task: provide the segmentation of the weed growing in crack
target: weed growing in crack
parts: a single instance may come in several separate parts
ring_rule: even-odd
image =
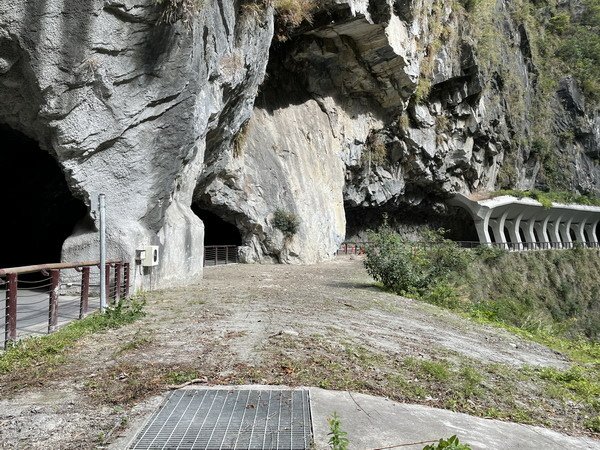
[[[328,442],[332,450],[347,450],[349,443],[346,432],[342,430],[341,421],[339,417],[335,411],[333,415],[328,421],[330,431],[328,434],[330,437]]]
[[[426,446],[422,450],[471,450],[471,447],[469,445],[461,443],[456,435],[455,435],[447,439],[441,439],[438,443]]]

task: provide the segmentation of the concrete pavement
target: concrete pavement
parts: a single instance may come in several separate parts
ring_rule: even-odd
[[[399,403],[386,399],[363,394],[325,390],[316,388],[310,388],[315,443],[317,449],[327,449],[328,436],[329,430],[327,420],[336,411],[340,417],[343,430],[347,432],[351,449],[363,450],[385,448],[404,445],[396,448],[412,450],[421,449],[427,444],[405,446],[405,444],[439,439],[457,435],[461,441],[470,445],[473,449],[528,450],[600,449],[600,441],[582,437],[575,438],[543,428],[475,417],[465,414],[425,406]]]
[[[342,430],[347,432],[351,450],[399,449],[420,450],[426,445],[423,441],[434,441],[457,434],[461,442],[469,444],[475,450],[600,450],[600,440],[584,437],[573,437],[543,428],[475,417],[465,414],[425,406],[399,403],[388,399],[364,394],[341,391],[331,391],[309,387],[310,393],[315,449],[320,450],[329,449],[329,428],[327,420],[336,412],[340,418]],[[163,397],[150,399],[141,409],[145,413],[131,422],[130,428],[109,447],[113,449],[125,449],[141,429],[148,418],[161,403]],[[290,389],[283,386],[208,386],[190,386],[185,389]]]

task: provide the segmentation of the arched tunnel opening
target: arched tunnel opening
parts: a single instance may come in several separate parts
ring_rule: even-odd
[[[192,211],[203,221],[205,231],[204,244],[205,246],[228,245],[233,245],[238,246],[242,245],[242,237],[238,228],[233,224],[224,219],[216,213],[199,204],[195,203],[192,206]]]
[[[418,240],[421,236],[421,232],[426,228],[437,230],[444,229],[446,238],[454,241],[471,242],[478,242],[479,238],[473,220],[468,212],[458,207],[448,207],[441,213],[428,208],[397,208],[386,211],[378,208],[365,208],[359,207],[355,208],[346,206],[345,210],[346,218],[346,241],[364,241],[368,239],[367,230],[376,230],[383,225],[385,214],[389,225],[410,240]]]
[[[41,149],[37,142],[5,125],[0,124],[0,140],[3,144],[0,153],[1,163],[0,190],[3,194],[3,203],[0,215],[0,267],[4,268],[29,265],[60,262],[62,246],[66,238],[71,235],[75,226],[87,213],[86,205],[71,193],[60,165],[48,152]]]

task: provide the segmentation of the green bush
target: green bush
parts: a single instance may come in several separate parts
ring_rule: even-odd
[[[471,447],[469,445],[460,443],[456,435],[455,435],[447,439],[441,439],[438,443],[424,447],[423,450],[471,450]]]
[[[588,249],[580,249],[516,253],[485,246],[470,250],[458,248],[455,244],[444,239],[439,232],[426,233],[419,242],[408,242],[386,224],[377,232],[370,233],[366,254],[365,266],[371,276],[389,290],[450,309],[462,311],[476,318],[519,328],[532,333],[542,332],[578,339],[600,340],[600,305],[597,301],[600,291],[597,280],[600,276],[600,252]]]
[[[347,432],[342,430],[341,421],[339,417],[335,411],[332,417],[327,419],[329,425],[330,431],[328,434],[330,437],[328,442],[331,449],[334,450],[348,450],[349,441],[347,437]]]
[[[442,285],[467,267],[469,256],[468,252],[459,248],[454,242],[444,239],[440,231],[424,233],[421,242],[409,242],[393,230],[389,225],[385,224],[376,232],[369,233],[369,245],[366,250],[365,266],[368,272],[376,281],[380,282],[388,289],[399,294],[411,294],[424,295],[431,293],[430,298],[447,299],[452,297]]]
[[[282,209],[277,209],[274,214],[273,224],[275,228],[279,229],[283,233],[286,238],[291,238],[298,232],[300,221],[296,214],[286,211]]]

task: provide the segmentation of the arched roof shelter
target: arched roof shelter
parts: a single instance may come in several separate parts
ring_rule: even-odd
[[[572,248],[575,242],[586,247],[598,247],[597,227],[600,220],[600,207],[574,204],[563,204],[555,203],[550,207],[544,207],[539,201],[529,198],[519,198],[507,195],[489,198],[474,195],[468,196],[457,193],[449,203],[466,209],[471,215],[475,223],[480,243],[485,244],[494,243],[503,247],[518,250],[548,248]]]

